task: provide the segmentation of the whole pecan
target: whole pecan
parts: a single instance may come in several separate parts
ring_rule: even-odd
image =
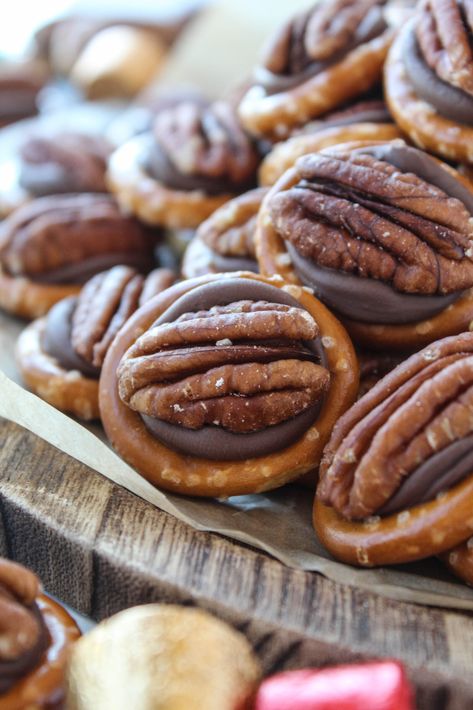
[[[332,0],[318,3],[308,11],[293,18],[282,27],[266,47],[262,60],[263,66],[273,74],[286,75],[296,75],[305,71],[312,63],[319,62],[324,63],[341,56],[356,45],[355,34],[370,11],[378,10],[380,16],[383,2],[379,0]],[[386,29],[383,23],[381,30]],[[364,39],[370,38],[368,34]]]
[[[96,275],[85,284],[78,297],[71,321],[71,343],[77,354],[94,367],[100,368],[110,345],[118,331],[138,307],[155,295],[171,285],[175,279],[175,275],[169,269],[156,269],[146,277],[128,266],[117,266],[107,271]]]
[[[419,8],[416,29],[417,38],[424,60],[436,73],[441,80],[447,83],[473,95],[473,44],[472,40],[473,24],[473,7],[470,0],[422,0]]]
[[[412,498],[406,507],[430,500],[443,490],[442,477],[467,454],[471,457],[473,425],[473,332],[438,341],[414,355],[381,380],[339,420],[324,453],[317,496],[347,518],[362,519],[383,512],[408,483],[413,483],[417,475],[417,492],[411,492]],[[419,473],[429,476],[440,465],[439,471],[427,485],[419,480]],[[472,472],[468,459],[466,469],[459,472],[464,477]]]
[[[254,238],[258,213],[262,201],[267,192],[267,188],[257,188],[231,200],[215,211],[198,229],[196,235],[211,249],[221,255],[235,257],[239,256],[246,257],[255,257],[255,245]]]
[[[187,189],[203,189],[207,191],[230,191],[242,186],[251,186],[255,181],[255,175],[260,157],[254,144],[241,128],[234,109],[229,103],[221,101],[206,106],[195,101],[185,101],[165,110],[161,111],[155,119],[153,131],[157,152],[155,150],[150,158],[149,167],[156,177],[172,187]]]
[[[76,132],[70,132],[49,136],[32,136],[21,146],[20,153],[21,161],[20,182],[23,187],[36,196],[62,193],[85,192],[106,192],[105,173],[108,157],[111,151],[111,145],[102,137]]]
[[[77,195],[60,195],[38,198],[19,208],[1,223],[0,230],[0,262],[3,269],[12,276],[26,276],[34,280],[49,282],[78,283],[87,279],[90,275],[116,263],[126,263],[146,268],[152,264],[155,236],[136,220],[123,214],[110,196],[84,193]]]
[[[37,644],[40,638],[42,629],[37,616],[33,609],[33,604],[40,591],[40,585],[38,579],[33,573],[17,564],[0,558],[0,689],[7,678],[3,677],[2,663],[16,661],[31,651]],[[6,677],[9,669],[5,668]]]
[[[191,429],[199,429],[206,425],[216,425],[234,433],[255,432],[290,419],[318,402],[329,387],[330,374],[324,367],[314,362],[315,357],[304,343],[317,337],[318,328],[311,315],[301,308],[276,303],[243,300],[201,311],[182,314],[173,321],[156,325],[142,335],[124,356],[118,371],[119,396],[130,407],[140,413]]]
[[[301,255],[324,267],[387,283],[401,293],[424,294],[450,294],[473,286],[473,224],[472,195],[448,173],[449,169],[415,150],[396,142],[391,144],[348,150],[333,148],[301,157],[296,164],[299,181],[293,188],[275,193],[269,203],[270,215],[276,229]],[[434,177],[427,179],[399,167],[407,157],[424,165],[424,173],[431,171]],[[438,186],[443,180],[448,187],[448,192]]]

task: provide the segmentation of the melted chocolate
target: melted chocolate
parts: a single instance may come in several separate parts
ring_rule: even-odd
[[[457,292],[443,296],[409,294],[397,291],[389,284],[374,279],[364,278],[344,272],[319,266],[313,260],[303,257],[288,241],[286,245],[296,272],[302,281],[313,289],[320,299],[343,316],[361,322],[387,324],[402,324],[414,322],[432,317],[460,298],[462,292]],[[354,151],[372,156],[381,161],[387,162],[404,172],[414,173],[427,182],[438,187],[447,194],[460,200],[473,216],[473,194],[440,165],[435,159],[423,152],[398,142],[393,142],[358,149]]]
[[[137,269],[140,273],[145,273],[153,268],[154,262],[152,254],[138,251],[133,251],[119,253],[115,252],[93,256],[74,263],[65,265],[56,269],[28,277],[32,280],[38,283],[51,284],[83,284],[95,275],[118,265],[128,266]]]
[[[222,273],[238,271],[248,271],[258,273],[259,270],[257,261],[249,257],[237,256],[224,256],[212,250],[212,265],[217,271]]]
[[[421,53],[415,33],[414,25],[412,22],[405,32],[403,52],[404,65],[408,76],[418,96],[435,108],[439,114],[457,123],[473,125],[473,97],[440,79],[437,75],[426,63]]]
[[[262,86],[268,95],[274,94],[289,90],[303,83],[342,60],[347,54],[361,45],[370,41],[384,32],[387,27],[380,7],[373,7],[366,15],[353,34],[351,42],[327,60],[310,62],[304,70],[295,74],[276,74],[263,67],[258,67],[255,71],[254,76],[255,84]]]
[[[85,376],[97,380],[100,374],[100,369],[93,366],[77,354],[72,346],[71,339],[72,318],[77,302],[77,297],[69,297],[60,301],[51,308],[47,315],[46,324],[42,340],[42,346],[45,352],[57,360],[60,366],[68,371],[78,371]]]
[[[199,190],[211,195],[215,195],[238,192],[243,192],[254,187],[254,179],[245,184],[237,184],[230,180],[220,176],[214,178],[199,174],[186,174],[179,171],[168,158],[157,142],[153,140],[150,143],[144,167],[153,178],[163,183],[169,188],[181,191],[186,191]]]
[[[434,500],[438,494],[447,491],[473,474],[473,434],[451,444],[441,451],[437,452],[410,474],[404,481],[392,497],[376,514],[387,515],[403,510]]]
[[[0,701],[2,694],[8,691],[19,681],[38,665],[44,652],[47,648],[49,643],[49,634],[40,611],[35,602],[30,608],[32,615],[36,618],[39,629],[39,636],[34,646],[28,651],[15,660],[9,661],[0,660]]]
[[[141,415],[144,422],[150,432],[167,446],[184,454],[218,460],[242,460],[266,455],[280,450],[289,446],[300,438],[316,419],[321,407],[320,402],[290,420],[249,434],[237,434],[216,426],[205,426],[199,430],[192,430],[145,415]],[[290,295],[278,288],[264,283],[243,278],[237,278],[216,283],[212,282],[195,289],[179,298],[151,327],[172,322],[185,313],[206,310],[216,305],[226,305],[239,300],[262,300],[301,308],[301,304]],[[304,344],[320,361],[323,366],[327,368],[327,360],[320,338]]]
[[[313,289],[317,297],[345,318],[368,323],[401,324],[419,321],[436,315],[458,299],[460,294],[456,293],[445,296],[428,296],[405,294],[395,290],[390,285],[374,279],[363,278],[344,272],[319,266],[313,261],[300,255],[292,244],[287,242],[286,246],[297,274],[302,281]]]

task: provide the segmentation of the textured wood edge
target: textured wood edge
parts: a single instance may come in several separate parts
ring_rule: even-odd
[[[33,568],[42,578],[46,589],[84,613],[100,619],[134,604],[158,601],[202,606],[245,632],[264,663],[265,672],[373,657],[393,656],[405,661],[418,691],[419,710],[457,710],[473,706],[473,681],[469,680],[472,661],[473,616],[396,602],[327,580],[316,574],[293,570],[263,554],[216,535],[196,531],[117,486],[15,425],[0,421],[0,552]]]

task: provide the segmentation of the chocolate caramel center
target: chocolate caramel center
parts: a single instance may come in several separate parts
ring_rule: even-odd
[[[93,366],[77,354],[71,343],[72,319],[77,303],[78,298],[73,296],[60,301],[51,308],[46,318],[46,324],[42,339],[42,346],[47,354],[56,359],[60,366],[68,371],[78,371],[87,378],[98,379],[101,369]]]
[[[414,24],[412,21],[404,34],[403,56],[406,72],[418,96],[435,108],[439,114],[457,123],[469,125],[473,125],[473,98],[463,91],[441,80],[433,70],[428,66],[423,57],[416,37]]]
[[[419,505],[433,500],[440,494],[447,491],[473,474],[473,434],[462,439],[455,441],[444,449],[436,453],[423,463],[407,477],[395,493],[376,514],[387,515]]]

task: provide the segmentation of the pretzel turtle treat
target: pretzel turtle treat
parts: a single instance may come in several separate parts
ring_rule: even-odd
[[[108,271],[97,274],[85,284],[78,295],[65,298],[54,305],[45,317],[36,320],[29,324],[19,337],[16,349],[16,360],[23,379],[31,390],[57,408],[86,420],[99,418],[98,395],[98,382],[101,369],[106,353],[117,332],[140,305],[167,288],[175,281],[175,275],[167,269],[157,269],[144,276],[129,266],[116,266]]]
[[[153,484],[177,492],[198,496],[225,496],[273,489],[317,467],[323,447],[338,417],[354,400],[358,383],[357,361],[351,343],[337,320],[306,290],[285,286],[280,279],[265,279],[249,272],[209,275],[177,284],[139,309],[121,330],[107,353],[100,380],[100,414],[108,437],[119,454]]]
[[[382,0],[322,0],[307,11],[292,18],[273,37],[263,54],[261,65],[255,71],[253,84],[239,105],[239,114],[246,129],[255,135],[278,140],[287,137],[294,129],[336,109],[357,97],[362,96],[378,84],[381,78],[382,68],[392,36],[384,17]]]
[[[396,122],[415,144],[424,149],[456,162],[473,162],[473,13],[470,0],[420,0],[414,17],[402,29],[392,46],[385,66],[385,87],[388,106]]]
[[[264,188],[257,188],[233,199],[226,203],[214,212],[197,230],[195,236],[186,250],[183,261],[182,270],[184,278],[191,278],[209,273],[214,273],[236,271],[258,271],[258,265],[256,260],[254,236],[256,225],[257,216],[263,198],[268,190]]]
[[[63,607],[42,593],[38,578],[29,570],[4,558],[0,559],[0,710],[61,710],[64,700],[64,672],[67,654],[71,645],[80,635],[77,625]]]
[[[251,188],[256,184],[256,172],[260,159],[256,146],[242,130],[233,107],[222,100],[209,105],[194,101],[184,101],[159,112],[154,121],[152,132],[137,136],[126,142],[111,156],[108,172],[108,184],[120,204],[145,222],[171,229],[194,229],[216,209],[230,198]]]
[[[105,175],[107,160],[112,147],[103,136],[76,132],[60,132],[53,135],[31,135],[20,148],[20,169],[19,182],[22,187],[35,197],[63,193],[96,192],[106,192]]]
[[[94,274],[118,264],[134,267],[143,272],[149,271],[153,266],[156,235],[133,218],[122,214],[111,196],[85,193],[37,198],[16,210],[0,224],[0,307],[21,317],[34,318],[45,314],[53,304],[65,297],[78,293],[83,283]]]
[[[324,454],[314,510],[314,524],[321,541],[336,558],[351,564],[369,566],[407,562],[442,553],[469,539],[473,531],[471,505],[473,487],[473,333],[469,332],[434,342],[405,361],[381,380],[338,420]]]
[[[403,351],[416,349],[436,339],[467,330],[473,320],[473,194],[469,182],[454,169],[421,151],[398,140],[385,143],[373,142],[344,144],[301,157],[279,180],[268,193],[260,209],[256,237],[258,261],[262,274],[278,273],[289,282],[302,283],[314,289],[316,295],[339,315],[354,340],[364,347]]]

